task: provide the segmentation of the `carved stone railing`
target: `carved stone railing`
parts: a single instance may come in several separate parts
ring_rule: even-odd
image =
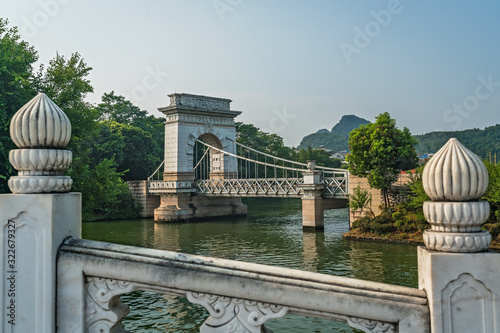
[[[105,243],[74,238],[69,238],[60,247],[58,259],[58,270],[57,325],[62,332],[125,332],[120,321],[129,311],[127,306],[120,302],[120,295],[133,291],[140,290],[185,297],[192,303],[203,305],[211,315],[201,326],[199,332],[271,332],[263,326],[267,319],[283,317],[290,313],[341,321],[366,332],[429,332],[429,313],[425,291],[417,289],[262,265]]]

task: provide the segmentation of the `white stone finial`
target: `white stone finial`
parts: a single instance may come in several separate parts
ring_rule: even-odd
[[[424,190],[433,201],[465,201],[476,200],[482,197],[487,189],[489,179],[487,170],[483,162],[474,154],[464,146],[456,138],[451,138],[429,161],[423,171],[423,180]]]
[[[310,171],[315,171],[316,165],[316,161],[314,160],[307,160],[307,170]]]
[[[8,182],[9,187],[13,193],[36,193],[69,192],[73,180],[68,176],[64,176],[64,172],[68,169],[72,161],[72,153],[68,150],[63,150],[69,142],[71,135],[71,125],[67,116],[52,100],[43,93],[39,93],[16,113],[11,120],[10,129],[11,138],[19,149],[12,150],[9,155],[10,162],[18,172],[18,176],[11,177]]]
[[[71,133],[71,125],[69,120],[65,113],[48,97],[44,93],[40,93],[19,109],[13,117],[10,124],[10,131],[11,137],[18,148],[65,148],[70,141]]]
[[[423,236],[424,242],[428,249],[446,252],[477,252],[487,250],[491,241],[491,234],[487,231],[481,230],[481,226],[489,217],[490,207],[488,201],[476,201],[484,195],[488,186],[488,172],[483,162],[456,139],[452,138],[432,157],[425,167],[422,174],[424,190],[433,201],[424,202],[423,209],[427,221],[431,224],[431,230],[425,231]]]

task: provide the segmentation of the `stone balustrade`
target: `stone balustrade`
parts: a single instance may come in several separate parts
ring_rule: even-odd
[[[139,290],[186,297],[190,302],[204,306],[211,316],[201,325],[200,332],[271,332],[263,326],[266,320],[283,317],[290,313],[347,322],[351,326],[367,332],[429,332],[429,315],[426,294],[423,290],[270,266],[119,245],[73,238],[69,238],[60,247],[58,260],[57,325],[62,332],[122,332],[120,321],[128,312],[128,307],[119,301],[119,295]]]
[[[455,139],[451,139],[430,161],[423,172],[424,188],[432,200],[424,204],[424,212],[432,227],[424,235],[425,247],[418,247],[419,289],[397,286],[276,267],[91,241],[81,239],[81,194],[70,192],[71,178],[63,174],[71,162],[71,153],[63,150],[70,137],[71,126],[63,112],[45,94],[39,94],[18,111],[11,122],[11,136],[19,149],[10,153],[10,162],[20,173],[8,181],[13,194],[0,194],[0,287],[1,291],[0,328],[5,333],[24,333],[125,332],[120,321],[129,311],[120,301],[120,295],[137,290],[142,290],[184,297],[193,303],[203,305],[211,315],[200,327],[200,333],[249,332],[271,332],[264,325],[267,319],[279,318],[291,313],[342,321],[365,332],[500,333],[500,255],[487,250],[492,236],[480,226],[488,218],[489,204],[480,200],[488,185],[488,175],[481,161]],[[316,202],[324,185],[317,185],[318,175],[311,164],[302,189],[310,192],[311,214],[316,212]]]

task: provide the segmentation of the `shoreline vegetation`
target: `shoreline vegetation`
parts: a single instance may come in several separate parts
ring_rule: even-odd
[[[364,216],[352,222],[351,230],[343,235],[343,239],[352,239],[370,241],[415,244],[423,244],[422,234],[425,230],[430,229],[430,225],[426,220],[423,213],[423,202],[431,200],[424,191],[421,176],[423,165],[417,169],[417,173],[412,176],[408,184],[408,195],[399,202],[392,205],[379,215],[375,216],[369,206],[371,198],[367,190],[356,189],[351,195],[349,203],[350,207],[361,211]],[[489,183],[487,191],[481,199],[490,202],[490,216],[482,227],[490,232],[492,236],[491,250],[500,251],[500,165],[484,161],[489,175]]]
[[[356,229],[343,234],[343,238],[346,240],[353,240],[373,242],[386,243],[408,244],[413,245],[424,245],[422,233],[417,233],[411,234],[395,232],[390,234],[381,235],[377,235],[373,233],[366,232],[362,232]],[[500,242],[498,238],[493,240],[490,246],[490,249],[500,253]]]

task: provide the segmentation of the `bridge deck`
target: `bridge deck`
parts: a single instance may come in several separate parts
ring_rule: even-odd
[[[188,191],[190,190],[199,194],[210,196],[228,196],[251,197],[277,197],[300,198],[304,194],[301,186],[304,182],[303,178],[278,178],[274,179],[266,178],[259,178],[255,179],[223,179],[217,180],[213,179],[197,180],[193,182],[150,181],[148,186],[150,194],[158,194],[167,193],[173,191],[184,190]],[[343,199],[347,198],[348,191],[346,177],[321,178],[321,182],[325,187],[321,196],[328,198],[336,198]]]

